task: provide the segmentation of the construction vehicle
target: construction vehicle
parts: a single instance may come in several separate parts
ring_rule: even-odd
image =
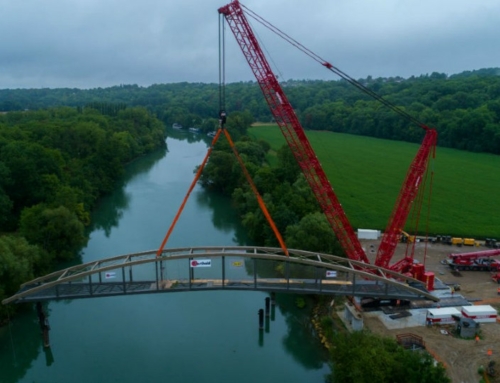
[[[402,234],[401,238],[401,242],[404,243],[414,243],[416,239],[416,236],[408,234],[408,233],[402,230],[401,229],[401,234]]]
[[[464,253],[453,253],[448,255],[447,265],[455,271],[463,271],[461,270],[470,271],[491,271],[500,272],[500,260],[492,259],[492,257],[500,256],[500,249],[496,249],[492,250]]]
[[[450,245],[462,246],[464,243],[464,242],[463,238],[456,237],[452,237],[450,240]]]
[[[463,238],[463,245],[466,246],[479,246],[479,242],[472,238]]]
[[[271,68],[249,23],[246,14],[272,31],[332,72],[418,126],[425,131],[425,137],[408,171],[377,253],[375,265],[410,275],[422,281],[434,281],[434,273],[425,273],[423,265],[414,263],[413,254],[407,255],[401,260],[392,265],[388,265],[400,240],[401,231],[404,227],[411,208],[415,208],[417,221],[420,213],[420,208],[423,198],[416,198],[426,178],[429,159],[434,155],[437,138],[437,132],[418,121],[403,110],[398,108],[311,51],[245,7],[238,0],[234,0],[218,10],[220,16],[226,20],[259,85],[276,123],[277,123],[302,171],[348,258],[368,264],[370,263],[326,175],[323,170],[289,101]],[[221,56],[226,57],[224,52]]]
[[[493,238],[486,238],[484,244],[486,247],[493,248],[500,248],[500,243],[497,243],[497,240]]]
[[[452,237],[447,239],[446,243],[450,245],[463,246],[480,246],[479,242],[472,238],[471,238]]]

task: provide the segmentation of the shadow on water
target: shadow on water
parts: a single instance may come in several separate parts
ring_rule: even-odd
[[[167,136],[181,141],[186,141],[189,143],[193,143],[201,141],[205,141],[209,143],[211,139],[210,139],[203,133],[195,133],[191,132],[186,129],[179,129],[167,128]]]
[[[117,227],[119,222],[123,215],[123,213],[129,206],[130,197],[126,192],[126,185],[136,176],[147,172],[159,161],[164,158],[169,149],[161,149],[138,159],[127,166],[125,174],[117,183],[115,189],[111,195],[104,196],[92,215],[92,224],[87,228],[88,233],[97,230],[103,230],[106,236],[109,237],[112,228]],[[178,130],[169,128],[167,131],[167,136],[180,141],[186,141],[189,143],[204,141],[209,145],[210,139],[203,134],[193,133],[186,130]]]
[[[167,154],[167,149],[161,149],[138,159],[128,165],[126,169],[125,174],[117,183],[115,188],[112,194],[102,198],[100,203],[92,214],[92,222],[88,229],[88,233],[98,230],[103,230],[106,236],[109,237],[112,228],[117,227],[119,222],[123,215],[123,213],[129,206],[130,196],[126,192],[126,186],[132,179],[138,175],[146,172],[150,169]]]
[[[204,192],[196,194],[196,201],[198,205],[208,207],[212,212],[212,218],[211,220],[214,226],[219,230],[227,233],[233,231],[234,231],[234,236],[233,240],[240,246],[249,245],[249,240],[244,228],[240,223],[240,219],[235,209],[228,209],[229,198],[221,195],[215,192],[204,190]]]
[[[7,325],[0,329],[0,337],[3,341],[0,344],[0,383],[15,383],[22,379],[27,372],[32,367],[32,363],[36,360],[41,352],[45,352],[46,366],[51,366],[54,362],[54,357],[50,348],[44,348],[41,331],[34,308],[27,306],[27,310],[19,315]]]
[[[306,369],[313,370],[321,369],[328,358],[327,352],[323,350],[321,343],[315,335],[315,331],[313,327],[309,316],[312,310],[312,303],[308,302],[305,308],[298,308],[296,303],[297,295],[291,294],[276,294],[276,305],[285,319],[288,329],[287,335],[283,339],[283,344],[286,351],[299,363],[303,365]]]

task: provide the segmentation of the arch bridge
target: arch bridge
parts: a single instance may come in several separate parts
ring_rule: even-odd
[[[70,267],[24,283],[16,294],[2,301],[2,304],[51,300],[86,298],[139,294],[218,290],[253,290],[271,292],[285,292],[299,294],[320,294],[364,297],[377,299],[426,300],[439,301],[436,297],[430,294],[421,281],[386,269],[336,256],[299,250],[287,249],[290,256],[286,256],[281,248],[240,246],[222,247],[193,247],[166,249],[157,257],[157,250],[147,251],[113,257]]]

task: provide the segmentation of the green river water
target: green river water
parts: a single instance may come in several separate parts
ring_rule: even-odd
[[[63,383],[70,382],[189,382],[210,383],[323,382],[325,374],[329,373],[325,352],[314,337],[305,312],[296,308],[294,295],[277,295],[277,305],[263,332],[258,329],[258,310],[264,307],[265,293],[248,291],[208,291],[201,292],[171,293],[46,302],[44,306],[49,315],[51,348],[44,349],[34,309],[16,317],[10,325],[0,328],[0,383],[35,382]],[[118,255],[158,248],[194,176],[193,170],[202,160],[207,150],[207,141],[191,134],[173,131],[167,140],[168,152],[151,154],[131,164],[123,181],[111,196],[105,197],[93,216],[93,223],[88,244],[82,251],[81,261],[86,262]],[[207,192],[197,186],[194,190],[166,247],[196,246],[245,245],[246,237],[226,199]]]

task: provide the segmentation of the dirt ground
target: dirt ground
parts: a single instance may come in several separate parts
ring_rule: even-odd
[[[500,323],[481,323],[480,328],[480,341],[461,339],[452,335],[450,335],[452,327],[438,326],[427,327],[423,325],[421,326],[390,330],[376,317],[366,317],[364,321],[365,327],[378,334],[394,337],[399,334],[411,333],[422,337],[428,349],[437,359],[445,364],[448,374],[454,383],[478,383],[481,377],[478,373],[478,368],[482,366],[486,367],[490,360],[495,360],[497,373],[496,377],[487,377],[489,382],[500,382]],[[490,272],[476,271],[461,272],[461,276],[453,275],[447,265],[443,265],[441,261],[446,259],[449,253],[467,252],[485,250],[485,247],[458,247],[441,244],[431,244],[417,243],[415,248],[414,257],[421,262],[425,262],[426,270],[434,272],[437,278],[446,284],[455,284],[460,286],[460,290],[456,292],[474,304],[488,304],[500,311],[500,296],[497,291],[500,286],[492,280]],[[367,248],[367,253],[375,253],[378,243],[371,241],[366,241],[362,244]],[[400,244],[396,254],[405,254],[406,245]],[[441,330],[448,329],[449,335],[443,335]],[[491,350],[492,355],[488,357],[488,350]],[[399,259],[396,255],[394,259]]]

